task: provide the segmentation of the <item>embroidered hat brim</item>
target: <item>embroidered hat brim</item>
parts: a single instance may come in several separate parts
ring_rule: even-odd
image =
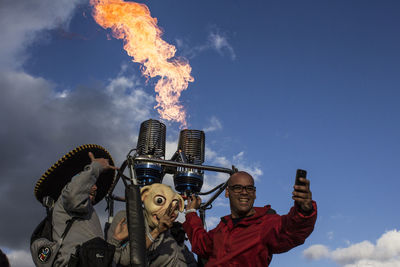
[[[91,163],[88,153],[92,152],[96,158],[104,158],[108,159],[110,165],[115,166],[112,157],[106,149],[96,144],[86,144],[73,149],[61,158],[40,177],[35,186],[34,193],[38,201],[42,203],[44,197],[49,196],[56,201],[60,195],[63,188],[72,178],[74,176],[84,170],[85,166]],[[98,178],[96,184],[97,188],[97,192],[94,203],[95,204],[102,200],[106,195],[110,189],[114,181],[115,175],[115,170],[109,169],[102,172]]]

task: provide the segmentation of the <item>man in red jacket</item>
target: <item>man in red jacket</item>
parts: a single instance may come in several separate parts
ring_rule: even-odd
[[[268,266],[272,258],[272,254],[285,252],[303,243],[313,230],[317,215],[317,205],[312,199],[312,195],[309,187],[310,181],[304,178],[299,179],[306,185],[295,185],[291,198],[296,202],[287,215],[280,216],[268,205],[264,207],[253,207],[256,196],[256,189],[252,176],[246,172],[241,171],[234,174],[229,178],[225,196],[229,197],[231,214],[221,218],[221,223],[214,229],[206,233],[201,220],[195,211],[200,207],[201,199],[193,196],[188,201],[186,213],[186,220],[183,226],[188,236],[192,246],[192,251],[203,258],[208,259],[206,266]]]

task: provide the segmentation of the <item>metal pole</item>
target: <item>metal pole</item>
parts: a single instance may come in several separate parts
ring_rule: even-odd
[[[128,160],[129,167],[131,179],[133,185],[138,185],[137,179],[136,176],[134,169],[134,164],[135,158],[129,157]]]

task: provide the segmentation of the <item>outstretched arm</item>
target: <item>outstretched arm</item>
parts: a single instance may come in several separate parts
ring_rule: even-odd
[[[303,244],[305,240],[311,233],[313,231],[317,216],[317,209],[316,202],[312,200],[312,194],[310,190],[310,181],[304,178],[300,178],[300,181],[304,183],[304,185],[295,185],[292,194],[292,198],[295,202],[294,207],[292,207],[288,214],[281,216],[277,215],[274,219],[276,222],[272,235],[265,239],[272,253],[280,253],[285,252],[294,247]]]
[[[204,226],[200,218],[196,212],[191,212],[186,214],[186,220],[183,224],[183,227],[188,237],[191,244],[192,250],[193,252],[202,257],[207,258],[212,254],[213,250],[213,231],[207,232],[204,228]],[[188,198],[187,211],[195,211],[199,208],[201,201],[201,197],[192,196]]]
[[[93,154],[89,151],[89,156],[91,160],[91,164],[85,167],[85,170],[73,177],[69,183],[63,188],[61,195],[63,205],[65,210],[76,215],[86,214],[89,210],[90,199],[89,197],[92,187],[96,183],[97,179],[102,171],[109,169],[115,169],[114,166],[109,165],[108,159],[100,158],[95,158]]]

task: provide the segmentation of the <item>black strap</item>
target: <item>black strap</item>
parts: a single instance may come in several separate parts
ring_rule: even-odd
[[[72,218],[66,221],[67,225],[62,235],[61,234],[61,239],[63,240],[69,231],[73,223],[76,219],[75,217]]]

